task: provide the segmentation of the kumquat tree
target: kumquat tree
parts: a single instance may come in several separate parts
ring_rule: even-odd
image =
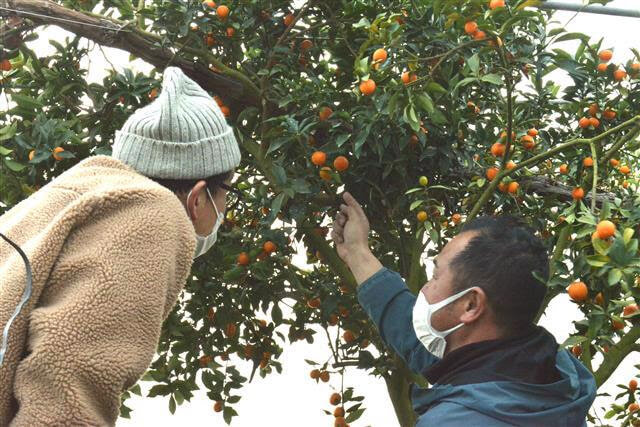
[[[115,132],[132,112],[157,97],[163,68],[176,65],[213,95],[236,132],[244,156],[235,185],[245,194],[237,209],[228,213],[217,246],[197,263],[179,303],[165,323],[156,358],[143,380],[155,382],[148,396],[165,396],[172,412],[203,385],[215,411],[230,424],[244,387],[257,376],[266,377],[282,370],[280,357],[291,342],[329,336],[329,349],[309,362],[310,379],[327,388],[327,424],[352,425],[366,409],[366,400],[341,375],[348,369],[361,369],[385,381],[400,426],[416,423],[408,392],[413,381],[425,386],[383,342],[356,300],[354,279],[327,236],[343,190],[348,190],[362,203],[371,222],[373,251],[383,264],[399,272],[414,293],[429,279],[423,258],[435,254],[469,220],[480,214],[510,213],[525,218],[543,239],[551,255],[551,275],[544,307],[556,296],[567,292],[582,314],[571,337],[563,344],[592,371],[600,387],[627,357],[637,357],[640,347],[640,224],[638,156],[640,152],[640,51],[625,52],[636,60],[616,62],[621,53],[584,34],[547,28],[554,15],[531,0],[355,0],[209,0],[205,1],[117,0],[0,0],[1,87],[9,108],[0,114],[0,212],[4,212],[86,157],[110,153]],[[87,83],[88,44],[119,48],[155,67],[149,75],[133,72],[124,63],[108,72],[101,83]],[[590,414],[590,422],[640,426],[637,384],[640,364],[600,418]],[[30,47],[43,26],[57,26],[75,36],[50,42],[56,51],[44,56]],[[310,269],[294,265],[291,258],[302,244]],[[567,73],[571,83],[562,87],[547,75],[557,69]],[[556,46],[567,39],[580,42],[572,53]],[[141,391],[136,385],[124,396]],[[122,416],[131,411],[123,402]]]

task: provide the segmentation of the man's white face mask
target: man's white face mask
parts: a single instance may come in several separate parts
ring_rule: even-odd
[[[206,188],[207,194],[211,201],[214,207],[216,214],[217,218],[213,228],[209,235],[205,236],[196,235],[197,239],[197,244],[194,257],[195,258],[199,257],[203,255],[212,248],[217,240],[217,234],[220,227],[223,221],[223,217],[218,210],[213,198],[210,193],[208,188]],[[191,189],[187,197],[187,201],[188,201],[192,191]]]
[[[446,342],[445,337],[464,325],[464,322],[445,331],[436,331],[431,324],[431,318],[434,312],[451,303],[458,299],[474,288],[469,288],[445,299],[435,304],[429,304],[423,292],[420,291],[413,309],[413,324],[414,330],[418,338],[428,351],[439,358],[443,357],[446,346]]]

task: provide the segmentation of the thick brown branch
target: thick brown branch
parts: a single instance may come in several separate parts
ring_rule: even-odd
[[[238,105],[259,105],[260,95],[256,87],[246,76],[240,75],[236,70],[222,69],[221,73],[216,73],[208,69],[206,65],[196,63],[191,59],[184,58],[178,55],[174,55],[174,51],[160,45],[157,40],[132,25],[110,18],[100,17],[69,9],[50,1],[34,0],[0,0],[0,4],[8,8],[21,11],[15,14],[23,16],[38,25],[55,25],[80,36],[91,40],[103,46],[108,46],[124,50],[145,61],[161,69],[169,65],[180,67],[186,74],[197,82],[205,89],[224,94]],[[208,52],[202,50],[202,57],[207,59]],[[196,54],[195,50],[191,48],[191,53]],[[47,18],[36,16],[44,14]]]

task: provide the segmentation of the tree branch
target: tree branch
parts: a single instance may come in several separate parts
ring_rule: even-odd
[[[169,63],[180,68],[206,90],[224,93],[238,104],[256,106],[260,104],[260,94],[256,86],[242,73],[224,66],[207,51],[184,47],[186,52],[208,59],[214,59],[222,73],[211,72],[206,65],[195,63],[191,58],[175,57],[172,51],[156,44],[162,37],[141,30],[124,22],[115,19],[72,10],[50,1],[32,0],[8,0],[8,7],[22,12],[15,13],[19,16],[26,16],[37,25],[54,25],[102,45],[124,50],[161,69]],[[38,17],[31,14],[45,15],[49,18]]]
[[[619,342],[610,348],[609,352],[605,356],[604,360],[594,374],[596,381],[597,387],[600,387],[610,376],[620,364],[625,359],[627,355],[633,351],[637,351],[640,345],[636,343],[640,338],[640,325],[635,325],[626,333],[623,336]]]
[[[640,124],[640,115],[639,115],[590,139],[578,138],[556,146],[549,150],[526,160],[510,170],[506,169],[501,170],[485,190],[474,206],[467,218],[467,222],[476,217],[480,210],[487,202],[502,179],[513,174],[519,170],[526,167],[538,164],[545,160],[554,156],[558,153],[579,144],[585,144],[594,143],[603,139],[612,134],[632,125],[636,125]]]

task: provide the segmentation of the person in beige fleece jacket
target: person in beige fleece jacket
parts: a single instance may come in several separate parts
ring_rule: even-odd
[[[162,93],[153,103],[136,111],[116,134],[112,156],[93,156],[79,163],[0,217],[0,232],[8,239],[0,241],[0,326],[3,332],[0,350],[0,426],[114,425],[119,414],[121,393],[136,383],[151,363],[159,338],[162,324],[175,303],[187,279],[194,257],[202,255],[213,245],[224,214],[229,181],[240,161],[239,147],[217,104],[207,93],[175,67],[164,71]],[[27,257],[26,263],[17,248]]]

